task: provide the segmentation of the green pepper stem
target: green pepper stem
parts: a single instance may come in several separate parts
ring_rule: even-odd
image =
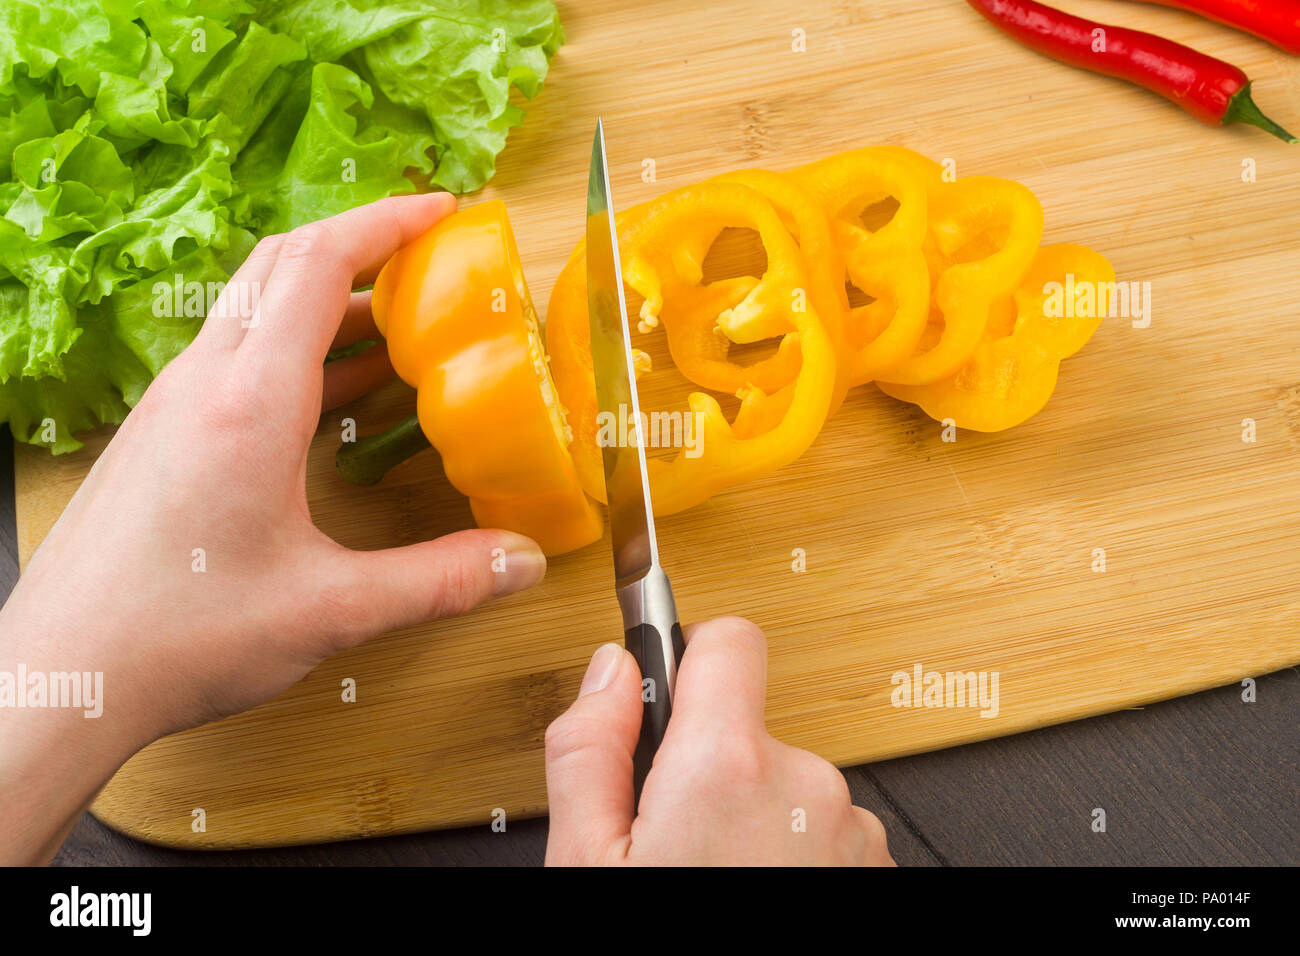
[[[378,483],[391,468],[431,446],[420,427],[417,415],[412,415],[383,432],[342,445],[336,455],[336,469],[341,477],[352,484],[371,485]]]
[[[1297,143],[1298,139],[1266,116],[1254,102],[1250,94],[1250,83],[1247,83],[1244,87],[1231,97],[1221,122],[1226,125],[1235,122],[1241,122],[1256,126],[1291,144]]]

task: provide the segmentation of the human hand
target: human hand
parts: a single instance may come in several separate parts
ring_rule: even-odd
[[[72,815],[124,760],[158,736],[249,708],[289,688],[328,656],[384,631],[466,611],[487,598],[532,586],[545,574],[545,558],[530,539],[506,531],[470,530],[407,547],[364,553],[346,550],[312,525],[306,497],[305,459],[323,407],[350,400],[392,374],[383,346],[323,366],[328,349],[378,335],[369,314],[369,293],[350,290],[369,283],[390,254],[456,208],[448,194],[393,197],[261,242],[222,292],[194,343],[162,372],[118,431],[35,555],[0,615],[0,670],[103,672],[104,716],[88,720],[78,711],[0,709],[0,821],[42,807],[24,834],[0,840],[0,858],[34,858],[53,853],[47,823],[55,806]],[[505,549],[504,572],[493,571],[493,550]]]
[[[668,730],[645,783],[639,807],[633,800],[633,757],[642,717],[641,676],[633,657],[617,644],[604,645],[593,656],[576,702],[547,728],[546,757],[550,828],[546,857],[547,865],[892,865],[883,825],[871,812],[853,806],[844,776],[827,761],[771,738],[764,725],[767,650],[765,637],[755,625],[741,618],[720,618],[686,628],[687,649],[679,669]]]

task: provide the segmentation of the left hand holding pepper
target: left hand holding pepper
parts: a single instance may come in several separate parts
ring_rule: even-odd
[[[80,812],[121,763],[156,737],[253,707],[289,688],[328,656],[384,631],[462,613],[487,599],[535,585],[545,575],[545,559],[532,540],[507,531],[468,530],[411,546],[367,553],[346,550],[312,525],[306,497],[304,464],[322,407],[344,403],[393,374],[381,347],[323,366],[328,349],[377,335],[370,320],[369,294],[350,291],[371,281],[388,256],[456,208],[452,196],[434,193],[387,199],[261,242],[218,299],[196,341],[159,376],[110,443],[36,554],[0,615],[0,670],[103,672],[103,714],[88,720],[80,709],[0,709],[0,864],[48,861]],[[247,296],[248,286],[261,293],[252,314],[243,314]],[[504,571],[494,571],[492,554],[505,549]]]

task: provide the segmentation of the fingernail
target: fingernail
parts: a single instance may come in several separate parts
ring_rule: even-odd
[[[623,655],[623,647],[616,643],[607,643],[599,648],[593,656],[585,675],[578,696],[582,697],[602,690],[612,682],[620,667]]]
[[[521,535],[513,535],[492,550],[493,594],[497,597],[515,593],[535,585],[543,579],[547,565],[546,558],[533,541]]]

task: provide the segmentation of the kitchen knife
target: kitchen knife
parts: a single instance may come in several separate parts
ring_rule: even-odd
[[[615,437],[601,444],[614,558],[615,586],[625,629],[625,644],[641,668],[643,713],[639,740],[634,755],[634,784],[637,800],[670,718],[677,668],[685,648],[669,581],[660,565],[645,461],[645,422],[640,413],[607,167],[602,122],[598,120],[593,143],[588,186],[586,240],[587,286],[592,355],[599,412],[613,426],[597,432]]]

